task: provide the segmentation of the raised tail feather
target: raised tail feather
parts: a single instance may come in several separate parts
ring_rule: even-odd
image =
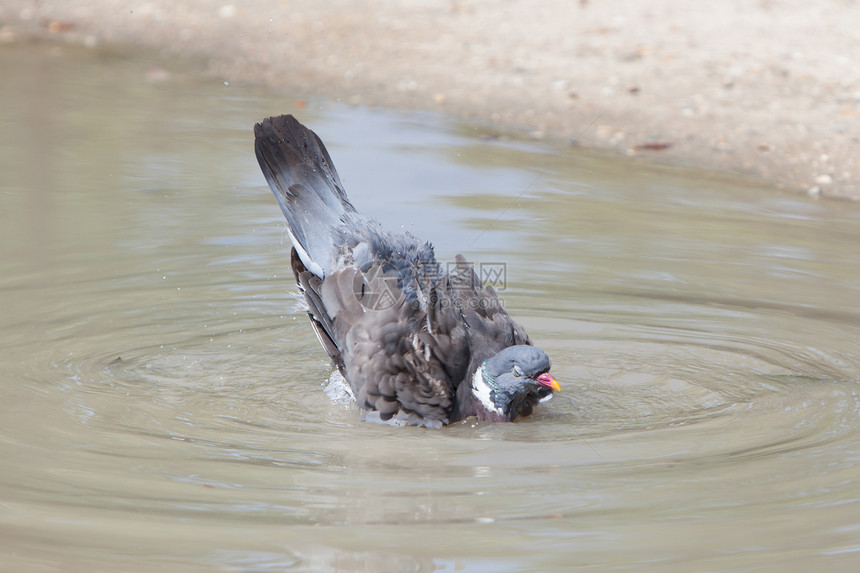
[[[254,126],[256,155],[263,173],[287,220],[291,238],[306,269],[322,278],[330,273],[338,251],[333,230],[342,223],[344,214],[356,212],[348,198],[326,148],[318,136],[289,114],[265,119]]]

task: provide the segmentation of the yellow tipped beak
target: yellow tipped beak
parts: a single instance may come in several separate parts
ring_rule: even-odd
[[[535,379],[540,385],[551,389],[554,391],[560,391],[561,389],[559,382],[551,375],[548,373],[543,373],[538,376]]]

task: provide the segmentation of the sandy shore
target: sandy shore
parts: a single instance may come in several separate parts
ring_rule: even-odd
[[[175,55],[207,58],[212,72],[229,81],[263,82],[293,95],[322,95],[349,103],[435,110],[525,130],[537,136],[566,138],[577,143],[749,174],[806,193],[860,200],[860,3],[853,0],[770,0],[703,3],[675,0],[599,2],[595,0],[262,0],[254,1],[158,0],[119,2],[108,0],[5,0],[0,7],[0,42],[10,42],[36,33],[87,43],[116,42],[137,44]]]

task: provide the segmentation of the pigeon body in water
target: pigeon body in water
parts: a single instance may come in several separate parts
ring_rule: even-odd
[[[255,126],[255,151],[262,171],[287,220],[292,245],[291,264],[297,283],[308,305],[310,320],[321,344],[343,376],[369,421],[438,427],[472,416],[491,421],[509,421],[531,414],[534,406],[560,388],[558,382],[549,374],[550,360],[543,351],[533,346],[525,330],[506,313],[491,286],[484,286],[474,271],[460,254],[447,273],[437,263],[432,246],[408,233],[388,233],[374,220],[360,214],[348,199],[327,150],[318,136],[289,114],[266,119]]]

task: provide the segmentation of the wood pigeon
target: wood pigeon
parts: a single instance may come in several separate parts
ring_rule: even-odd
[[[307,305],[310,320],[320,342],[349,385],[367,420],[392,424],[438,427],[473,416],[486,421],[510,421],[530,414],[536,404],[547,399],[561,387],[549,373],[550,361],[545,352],[533,346],[525,330],[506,313],[491,285],[485,286],[461,254],[446,270],[437,262],[432,245],[406,233],[387,233],[378,222],[357,212],[348,198],[326,148],[318,136],[289,114],[265,119],[254,127],[256,156],[263,173],[286,218],[292,243],[291,266]]]

